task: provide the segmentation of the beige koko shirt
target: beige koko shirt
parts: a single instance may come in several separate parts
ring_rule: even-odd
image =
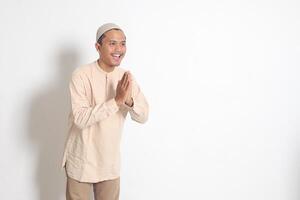
[[[70,89],[72,109],[69,116],[69,133],[64,152],[62,167],[65,167],[69,177],[82,182],[88,182],[93,183],[120,177],[120,144],[122,128],[128,111],[132,119],[140,123],[146,122],[148,115],[148,104],[144,96],[136,82],[134,80],[132,89],[133,107],[124,106],[118,107],[114,99],[116,92],[117,83],[123,77],[125,70],[117,66],[112,72],[108,73],[101,69],[96,60],[95,62],[79,67],[73,72],[69,87]]]

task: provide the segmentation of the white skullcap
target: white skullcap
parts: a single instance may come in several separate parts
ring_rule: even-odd
[[[117,25],[113,23],[108,23],[104,24],[98,28],[96,36],[96,43],[102,35],[106,32],[112,29],[115,29],[116,28],[121,30],[121,28]]]

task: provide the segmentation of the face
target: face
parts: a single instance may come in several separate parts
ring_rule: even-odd
[[[119,66],[126,52],[126,38],[123,32],[119,30],[110,30],[105,33],[105,36],[102,41],[102,44],[96,43],[96,48],[98,51],[100,55],[100,62],[101,62],[108,67],[114,67]]]

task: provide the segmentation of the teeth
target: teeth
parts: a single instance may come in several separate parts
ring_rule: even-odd
[[[112,54],[114,58],[115,57],[120,57],[122,55],[118,54]]]

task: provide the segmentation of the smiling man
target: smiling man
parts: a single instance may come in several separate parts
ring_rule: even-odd
[[[91,188],[93,188],[95,200],[118,200],[120,188],[120,144],[123,125],[128,112],[133,120],[140,123],[146,123],[148,116],[148,104],[140,88],[132,76],[130,72],[118,67],[126,53],[126,37],[123,31],[118,25],[112,23],[108,23],[99,27],[96,36],[96,49],[99,54],[99,59],[89,64],[79,67],[74,71],[69,85],[71,100],[71,111],[69,117],[69,133],[65,148],[62,166],[65,168],[67,176],[66,197],[67,200],[88,200]]]

